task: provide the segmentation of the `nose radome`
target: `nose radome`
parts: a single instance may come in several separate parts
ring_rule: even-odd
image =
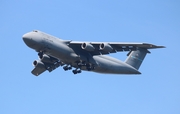
[[[28,38],[28,33],[27,33],[22,36],[22,37],[25,43],[25,39],[26,41],[29,37]]]
[[[30,33],[27,33],[23,35],[22,38],[26,45],[30,47],[33,45],[34,45],[34,40],[33,42],[32,37]]]
[[[31,39],[30,36],[30,35],[31,34],[27,33],[22,36],[23,40],[26,40]]]

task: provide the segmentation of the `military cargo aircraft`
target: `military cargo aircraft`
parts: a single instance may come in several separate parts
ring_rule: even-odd
[[[64,71],[71,70],[75,74],[81,73],[83,69],[84,70],[87,71],[91,71],[99,73],[112,74],[141,74],[138,70],[145,57],[147,53],[151,52],[147,49],[164,48],[164,46],[157,46],[152,44],[146,43],[142,43],[120,42],[86,42],[80,41],[64,40],[40,31],[36,30],[34,30],[23,35],[23,40],[27,46],[38,52],[39,60],[34,60],[33,64],[35,68],[32,70],[32,74],[36,76],[40,75],[42,73],[46,70],[50,72],[54,70],[60,66],[63,66]],[[129,53],[127,55],[127,59],[123,62],[115,58],[108,56],[107,55],[107,54],[119,52],[125,52],[123,51],[128,51]]]

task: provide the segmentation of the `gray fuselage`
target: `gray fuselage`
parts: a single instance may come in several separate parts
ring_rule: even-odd
[[[100,73],[122,74],[140,74],[140,72],[133,67],[126,63],[112,57],[105,55],[92,55],[86,51],[82,50],[84,49],[79,50],[75,48],[69,46],[68,44],[70,41],[60,39],[51,35],[38,31],[32,31],[34,32],[30,32],[23,35],[23,39],[27,46],[39,52],[43,51],[46,54],[56,58],[60,60],[64,63],[68,65],[73,65],[71,66],[76,67],[76,61],[84,61],[93,64],[95,67],[94,71],[93,69],[92,71]],[[85,70],[87,70],[83,67],[80,69]]]

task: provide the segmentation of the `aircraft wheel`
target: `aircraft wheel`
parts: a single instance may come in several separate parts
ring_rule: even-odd
[[[77,70],[73,70],[73,73],[76,74],[77,74]]]
[[[91,71],[91,68],[89,67],[86,69],[89,71]]]
[[[80,70],[78,71],[77,72],[77,73],[81,73],[81,70]]]
[[[72,68],[73,67],[68,67],[68,70],[71,70]]]
[[[50,72],[54,69],[51,68],[49,68],[48,71]]]
[[[62,68],[66,71],[68,70],[68,67],[66,66]]]

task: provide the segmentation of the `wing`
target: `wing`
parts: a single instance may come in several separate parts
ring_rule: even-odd
[[[130,51],[137,50],[137,48],[156,49],[154,48],[164,48],[164,46],[157,46],[152,44],[146,43],[139,43],[123,42],[83,42],[71,41],[70,43],[69,41],[69,46],[73,48],[71,49],[76,49],[85,51],[91,53],[93,55],[97,55],[113,53],[124,51]]]
[[[42,73],[45,71],[46,71],[46,70],[45,66],[35,66],[35,68],[30,72],[36,76],[40,75]]]
[[[57,68],[61,65],[62,65],[62,62],[61,62],[57,59],[48,55],[44,54],[43,55],[38,57],[40,57],[40,60],[35,60],[33,63],[33,65],[36,67],[30,72],[36,76],[38,76],[42,73],[47,70],[50,72]]]

